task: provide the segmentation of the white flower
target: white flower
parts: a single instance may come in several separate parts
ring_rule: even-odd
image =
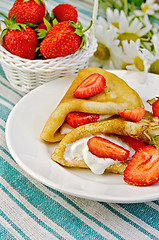
[[[146,70],[147,71],[153,73],[159,74],[159,43],[158,45],[159,39],[159,34],[155,34],[154,36],[153,34],[152,41],[154,48],[153,52],[151,52],[146,49],[142,49],[142,50],[144,57],[144,63]]]
[[[140,50],[140,41],[139,38],[136,42],[132,41],[131,40],[129,44],[128,41],[123,41],[123,47],[124,57],[124,61],[122,65],[122,67],[128,70],[135,70],[144,71],[144,65],[143,58],[142,54]]]
[[[156,2],[155,4],[155,0],[146,0],[146,2],[141,5],[141,11],[149,15],[152,15],[156,12],[154,11],[158,11],[159,10],[159,6]]]
[[[123,14],[124,16],[124,11],[119,12],[119,10],[117,9],[112,10],[111,8],[107,8],[106,12],[106,16],[108,23],[109,23],[118,28],[119,28],[119,23],[120,19],[122,19]]]
[[[150,22],[147,21],[147,25],[146,25],[137,18],[136,18],[130,22],[129,23],[128,17],[127,19],[124,13],[123,15],[119,22],[119,27],[118,34],[119,34],[118,38],[122,41],[122,40],[126,40],[126,36],[128,41],[131,40],[135,41],[139,38],[143,36],[148,32],[151,30],[152,26],[150,23]],[[146,22],[146,19],[145,20]]]
[[[98,64],[110,68],[116,68],[120,69],[121,67],[121,59],[123,58],[122,49],[120,45],[119,47],[119,40],[117,40],[117,35],[116,28],[112,26],[110,26],[101,16],[97,22],[97,24],[95,34],[98,43],[98,47],[96,53],[95,51],[94,57],[95,57],[98,58]],[[92,61],[94,61],[94,58],[93,59]]]
[[[142,3],[141,8],[141,10],[136,10],[134,11],[135,15],[139,16],[146,15],[144,14],[149,15],[155,15],[153,14],[157,11],[159,11],[159,6],[156,2],[155,4],[155,0],[146,0],[146,2],[144,3]]]

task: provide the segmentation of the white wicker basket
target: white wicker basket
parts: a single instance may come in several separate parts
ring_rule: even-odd
[[[0,62],[8,80],[14,88],[21,91],[26,93],[40,85],[45,83],[59,78],[68,76],[75,73],[80,69],[88,66],[89,59],[95,51],[97,47],[97,42],[94,36],[94,27],[97,14],[98,4],[98,0],[94,1],[93,15],[92,20],[93,20],[93,24],[90,31],[86,34],[86,44],[83,49],[79,50],[73,54],[65,57],[61,57],[52,59],[40,60],[32,60],[24,59],[12,54],[5,49],[0,44]]]

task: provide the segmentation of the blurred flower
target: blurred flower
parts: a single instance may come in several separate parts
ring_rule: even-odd
[[[122,64],[122,69],[133,70],[145,71],[144,70],[144,66],[143,55],[140,49],[140,41],[139,39],[135,42],[131,40],[129,44],[128,41],[123,41],[123,51],[125,56],[124,58],[124,62]]]
[[[98,19],[96,27],[96,36],[98,43],[98,47],[92,59],[92,64],[98,64],[98,66],[108,68],[114,68],[131,70],[135,70],[147,72],[155,73],[159,74],[159,20],[156,14],[159,10],[159,5],[153,0],[146,0],[134,1],[134,2],[126,0],[118,0],[117,4],[115,0],[110,1],[100,0],[105,7],[105,17]]]
[[[159,74],[159,43],[158,45],[159,41],[159,34],[154,34],[156,35],[153,35],[152,41],[153,45],[153,48],[152,52],[146,49],[142,49],[142,50],[144,57],[144,63],[147,71],[151,73],[154,73]]]
[[[114,27],[119,28],[119,22],[121,18],[122,20],[122,16],[125,15],[123,11],[119,12],[119,11],[118,9],[114,9],[114,12],[111,8],[107,8],[106,12],[106,16],[108,23],[113,25]]]
[[[119,40],[122,45],[122,41],[126,40],[128,41],[133,40],[131,41],[135,41],[141,37],[142,37],[151,30],[152,26],[150,22],[148,21],[146,26],[140,19],[136,18],[132,20],[130,22],[124,13],[122,16],[122,17],[119,22],[118,37]]]
[[[98,43],[97,51],[94,53],[94,57],[91,61],[94,61],[94,58],[99,59],[98,60],[98,64],[107,68],[121,68],[121,59],[122,59],[124,55],[123,55],[121,46],[119,46],[119,41],[117,38],[117,33],[115,28],[107,24],[106,20],[101,17],[100,17],[97,23],[96,31],[95,35]]]
[[[146,2],[144,3],[142,3],[141,8],[141,12],[145,14],[152,15],[154,15],[155,11],[159,11],[159,6],[156,2],[155,4],[155,0],[146,0]]]

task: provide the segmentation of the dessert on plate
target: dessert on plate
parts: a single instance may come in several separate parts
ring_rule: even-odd
[[[106,71],[103,69],[95,67],[90,67],[88,68],[79,70],[77,77],[74,80],[59,104],[56,109],[52,112],[45,125],[43,129],[41,134],[41,138],[45,141],[50,142],[57,142],[62,140],[62,139],[69,131],[73,129],[66,121],[68,114],[72,112],[98,114],[99,120],[103,120],[110,116],[117,114],[127,109],[134,109],[140,107],[144,107],[141,99],[137,92],[132,89],[126,82],[114,74]],[[82,97],[78,95],[77,91],[75,92],[76,88],[86,79],[88,79],[87,86],[83,86],[88,90]],[[90,87],[90,82],[92,81],[99,82],[96,80],[98,79],[100,82],[96,89],[101,91],[89,97],[86,93],[90,93],[90,88],[92,92],[93,91]],[[105,79],[105,83],[103,83],[103,78]],[[97,118],[96,114],[94,117]],[[97,79],[93,79],[91,78],[97,78]]]
[[[77,76],[57,107],[52,113],[46,123],[41,134],[42,139],[49,142],[60,142],[51,157],[53,161],[57,162],[63,166],[68,167],[89,168],[94,174],[102,174],[106,172],[116,173],[124,175],[124,179],[128,184],[141,186],[153,184],[159,180],[159,119],[156,114],[156,105],[158,106],[158,102],[154,101],[152,109],[155,109],[153,113],[146,111],[139,94],[127,85],[125,81],[113,74],[102,69],[94,67],[80,70]]]

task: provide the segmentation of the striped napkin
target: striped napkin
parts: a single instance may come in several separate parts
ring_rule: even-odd
[[[83,199],[73,196],[67,195],[41,184],[30,176],[20,168],[10,154],[5,141],[5,125],[10,112],[15,105],[24,95],[13,88],[6,78],[2,68],[0,68],[0,187],[0,239],[4,240],[21,239],[34,240],[67,239],[92,239],[96,240],[101,239],[116,240],[114,239],[127,240],[159,239],[159,201],[154,201],[145,203],[123,204],[107,203]],[[82,6],[82,1],[78,1],[77,4],[83,15],[84,12],[86,21],[91,15],[91,7],[84,11],[81,7],[85,8],[85,2]],[[6,13],[14,1],[5,1],[0,0],[1,11]],[[48,0],[47,4],[55,3],[55,1]],[[58,0],[55,4],[63,2]],[[66,1],[73,4],[73,1]]]

